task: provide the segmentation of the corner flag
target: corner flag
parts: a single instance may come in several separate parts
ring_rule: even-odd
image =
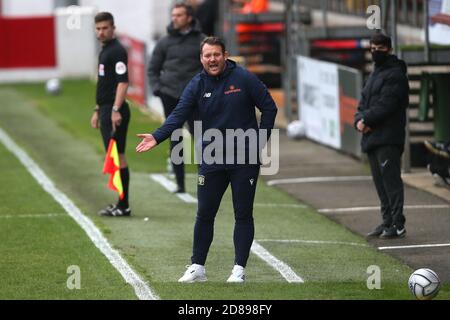
[[[121,200],[123,199],[124,195],[122,182],[120,172],[120,162],[118,153],[116,140],[114,138],[110,138],[109,144],[105,159],[103,170],[103,174],[111,174],[109,181],[108,186],[111,190],[117,191]]]

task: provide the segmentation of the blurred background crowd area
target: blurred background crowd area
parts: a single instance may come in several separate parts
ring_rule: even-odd
[[[352,120],[364,82],[373,68],[369,50],[369,39],[376,32],[385,32],[393,38],[394,52],[407,63],[411,89],[407,146],[405,154],[405,166],[426,166],[423,140],[448,141],[450,137],[450,97],[447,89],[450,85],[450,0],[199,0],[185,0],[192,6],[205,34],[221,36],[225,41],[231,57],[256,74],[267,85],[279,108],[276,125],[283,129],[294,120],[302,120],[309,138],[355,156],[360,157],[359,137],[352,127]],[[95,37],[93,17],[98,11],[109,11],[114,15],[119,39],[129,52],[130,89],[129,98],[146,107],[156,114],[163,115],[160,100],[152,96],[146,77],[146,68],[156,42],[165,34],[170,21],[170,11],[175,1],[165,0],[156,1],[136,0],[130,2],[119,0],[0,0],[0,83],[42,81],[53,79],[88,78],[95,80],[99,45]],[[307,103],[319,111],[314,114],[305,112]],[[321,123],[326,132],[314,133],[314,127]],[[324,86],[324,79],[336,79],[331,87]],[[331,105],[321,101],[320,97],[328,97],[325,101],[334,101]]]

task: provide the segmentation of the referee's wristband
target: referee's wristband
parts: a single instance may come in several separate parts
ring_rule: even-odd
[[[119,107],[117,106],[113,106],[112,109],[113,112],[119,112]]]
[[[97,107],[93,109],[94,112],[98,112],[99,111],[99,107]]]

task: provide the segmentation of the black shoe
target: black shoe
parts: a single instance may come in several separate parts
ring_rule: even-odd
[[[365,236],[370,237],[376,237],[380,236],[387,227],[383,224],[382,224],[378,226],[372,231],[370,232]]]
[[[101,216],[109,216],[111,215],[111,211],[116,208],[116,205],[112,204],[109,204],[108,206],[103,209],[102,209],[97,213]]]
[[[395,227],[397,226],[393,226],[389,228],[388,228],[381,233],[380,238],[384,239],[397,238],[401,238],[405,236],[406,235],[406,231],[405,227],[399,228]]]
[[[440,187],[444,187],[449,188],[450,186],[450,178],[445,177],[437,173],[433,173],[433,175],[435,178],[436,179],[434,185]]]
[[[427,150],[428,150],[432,153],[440,156],[447,159],[450,159],[450,152],[449,147],[444,144],[445,143],[437,142],[431,142],[426,140],[425,142],[424,140],[424,144]]]
[[[99,211],[99,214],[102,216],[117,217],[126,216],[130,216],[131,214],[131,209],[129,208],[124,209],[115,205],[110,205],[104,209]]]
[[[185,193],[185,189],[183,188],[179,188],[179,187],[173,192],[176,193]]]
[[[124,216],[130,216],[131,214],[131,209],[129,208],[125,208],[117,207],[111,211],[111,216],[117,217]]]

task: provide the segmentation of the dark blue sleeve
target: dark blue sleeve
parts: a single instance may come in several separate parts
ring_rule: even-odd
[[[161,127],[159,128],[152,134],[158,144],[169,138],[173,131],[181,127],[193,112],[195,108],[197,103],[196,98],[196,94],[198,86],[198,82],[195,78],[190,81],[184,90],[182,95],[177,105]]]
[[[257,77],[257,76],[249,72],[248,71],[248,76],[249,86],[251,97],[254,102],[256,107],[261,111],[261,118],[260,122],[259,129],[266,129],[269,137],[272,129],[273,129],[276,116],[277,112],[277,107],[267,88]]]

